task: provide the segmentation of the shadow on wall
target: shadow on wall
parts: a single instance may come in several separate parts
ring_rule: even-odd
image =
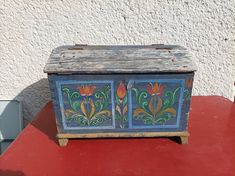
[[[57,144],[56,135],[57,130],[54,115],[54,111],[49,111],[52,114],[48,114],[48,112],[42,111],[41,111],[43,107],[47,104],[47,107],[50,107],[51,110],[53,110],[53,108],[52,103],[46,104],[50,101],[50,94],[49,83],[47,78],[44,78],[34,83],[27,87],[17,95],[14,99],[20,101],[21,101],[22,105],[23,113],[24,127],[33,120],[36,116],[36,114],[40,112],[41,116],[48,117],[46,118],[41,118],[32,122],[31,124],[42,132],[46,134],[49,138]],[[18,171],[14,172],[9,170],[0,170],[0,176],[5,175],[24,175]],[[3,111],[2,116],[8,112],[11,111],[12,106],[7,105]],[[0,142],[2,137],[2,136],[6,136],[5,133],[7,132],[1,130],[0,133]],[[8,132],[13,130],[6,129]],[[14,134],[14,136],[17,136],[18,132],[17,130],[17,134]],[[11,138],[14,139],[15,137]],[[52,123],[47,123],[50,122]]]
[[[31,122],[34,117],[49,100],[50,102],[50,94],[49,83],[47,78],[44,78],[34,83],[26,88],[14,98],[22,102],[23,111],[23,115],[24,125],[25,126],[30,122]]]

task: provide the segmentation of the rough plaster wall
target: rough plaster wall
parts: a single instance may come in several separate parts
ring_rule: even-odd
[[[196,74],[193,95],[221,95],[226,97],[232,99],[234,92],[233,83],[235,79],[235,0],[201,0],[197,1],[189,0],[144,0],[140,1],[134,0],[86,0],[82,1],[72,0],[36,0],[32,1],[12,0],[1,0],[0,9],[0,99],[22,99],[24,108],[24,117],[30,120],[50,98],[46,74],[43,73],[43,68],[52,49],[60,45],[67,44],[81,43],[86,44],[150,44],[154,43],[177,44],[185,46],[189,49],[198,66],[198,71]]]

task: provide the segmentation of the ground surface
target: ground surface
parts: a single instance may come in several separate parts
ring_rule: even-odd
[[[67,147],[63,148],[59,147],[55,138],[56,132],[56,127],[52,105],[50,102],[38,113],[35,121],[28,125],[25,129],[4,154],[0,159],[0,175],[3,176],[54,175],[58,176],[71,175],[101,175],[105,176],[116,175],[126,176],[135,175],[165,175],[181,175],[185,176],[212,175],[222,175],[231,176],[235,174],[235,103],[221,97],[193,97],[190,115],[189,130],[191,134],[188,145],[180,145],[172,139],[167,138],[125,139],[110,139],[70,140]]]

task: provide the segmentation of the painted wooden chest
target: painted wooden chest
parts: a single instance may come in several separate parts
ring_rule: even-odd
[[[57,137],[61,146],[66,146],[69,138],[88,138],[111,137],[146,137],[169,136],[179,136],[182,143],[187,143],[189,134],[187,128],[188,118],[194,73],[197,69],[189,56],[186,49],[180,46],[172,45],[164,45],[152,44],[154,45],[124,46],[98,46],[86,45],[64,46],[59,47],[53,50],[43,72],[47,72],[50,85],[51,96],[54,106],[58,132]]]

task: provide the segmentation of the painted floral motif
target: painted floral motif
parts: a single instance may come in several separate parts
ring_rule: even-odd
[[[134,87],[132,89],[135,93],[135,99],[138,106],[134,111],[132,116],[136,119],[143,121],[144,124],[149,125],[162,125],[166,123],[167,121],[176,116],[176,111],[174,107],[173,107],[175,103],[178,96],[178,94],[179,88],[178,88],[173,91],[165,91],[165,86],[156,82],[153,84],[154,83],[149,83],[145,86],[147,91]],[[164,99],[162,96],[164,93]]]
[[[193,78],[189,78],[185,80],[185,87],[189,89],[192,88],[193,80]]]
[[[92,85],[89,87],[89,85],[85,84],[87,85],[81,86],[78,87],[79,92],[81,95],[82,96],[91,96],[94,92],[95,87],[96,86]]]
[[[156,95],[162,95],[162,94],[164,90],[164,86],[162,85],[158,85],[158,83],[156,83],[153,85],[152,83],[148,83],[147,86],[147,90],[148,92],[151,96]]]
[[[127,93],[125,86],[122,81],[121,81],[117,90],[117,96],[120,98],[121,102],[126,95],[126,91]]]
[[[65,111],[66,122],[68,123],[72,121],[76,123],[79,126],[97,126],[101,124],[105,121],[112,118],[111,117],[112,114],[108,107],[111,103],[109,99],[110,93],[110,86],[106,85],[102,90],[97,90],[99,91],[95,92],[96,87],[93,85],[84,84],[86,85],[81,85],[76,88],[80,92],[75,91],[75,92],[71,91],[68,87],[64,87],[62,90],[67,97],[70,107],[67,109]]]
[[[127,100],[127,91],[125,86],[122,81],[121,83],[120,81],[120,83],[117,89],[116,96],[116,106],[115,110],[116,110],[115,118],[118,122],[119,120],[119,127],[121,128],[125,128],[125,127],[127,120],[127,113],[128,109]]]
[[[191,97],[191,91],[193,83],[193,78],[187,78],[185,81],[185,85],[184,96],[184,100],[189,101]]]

